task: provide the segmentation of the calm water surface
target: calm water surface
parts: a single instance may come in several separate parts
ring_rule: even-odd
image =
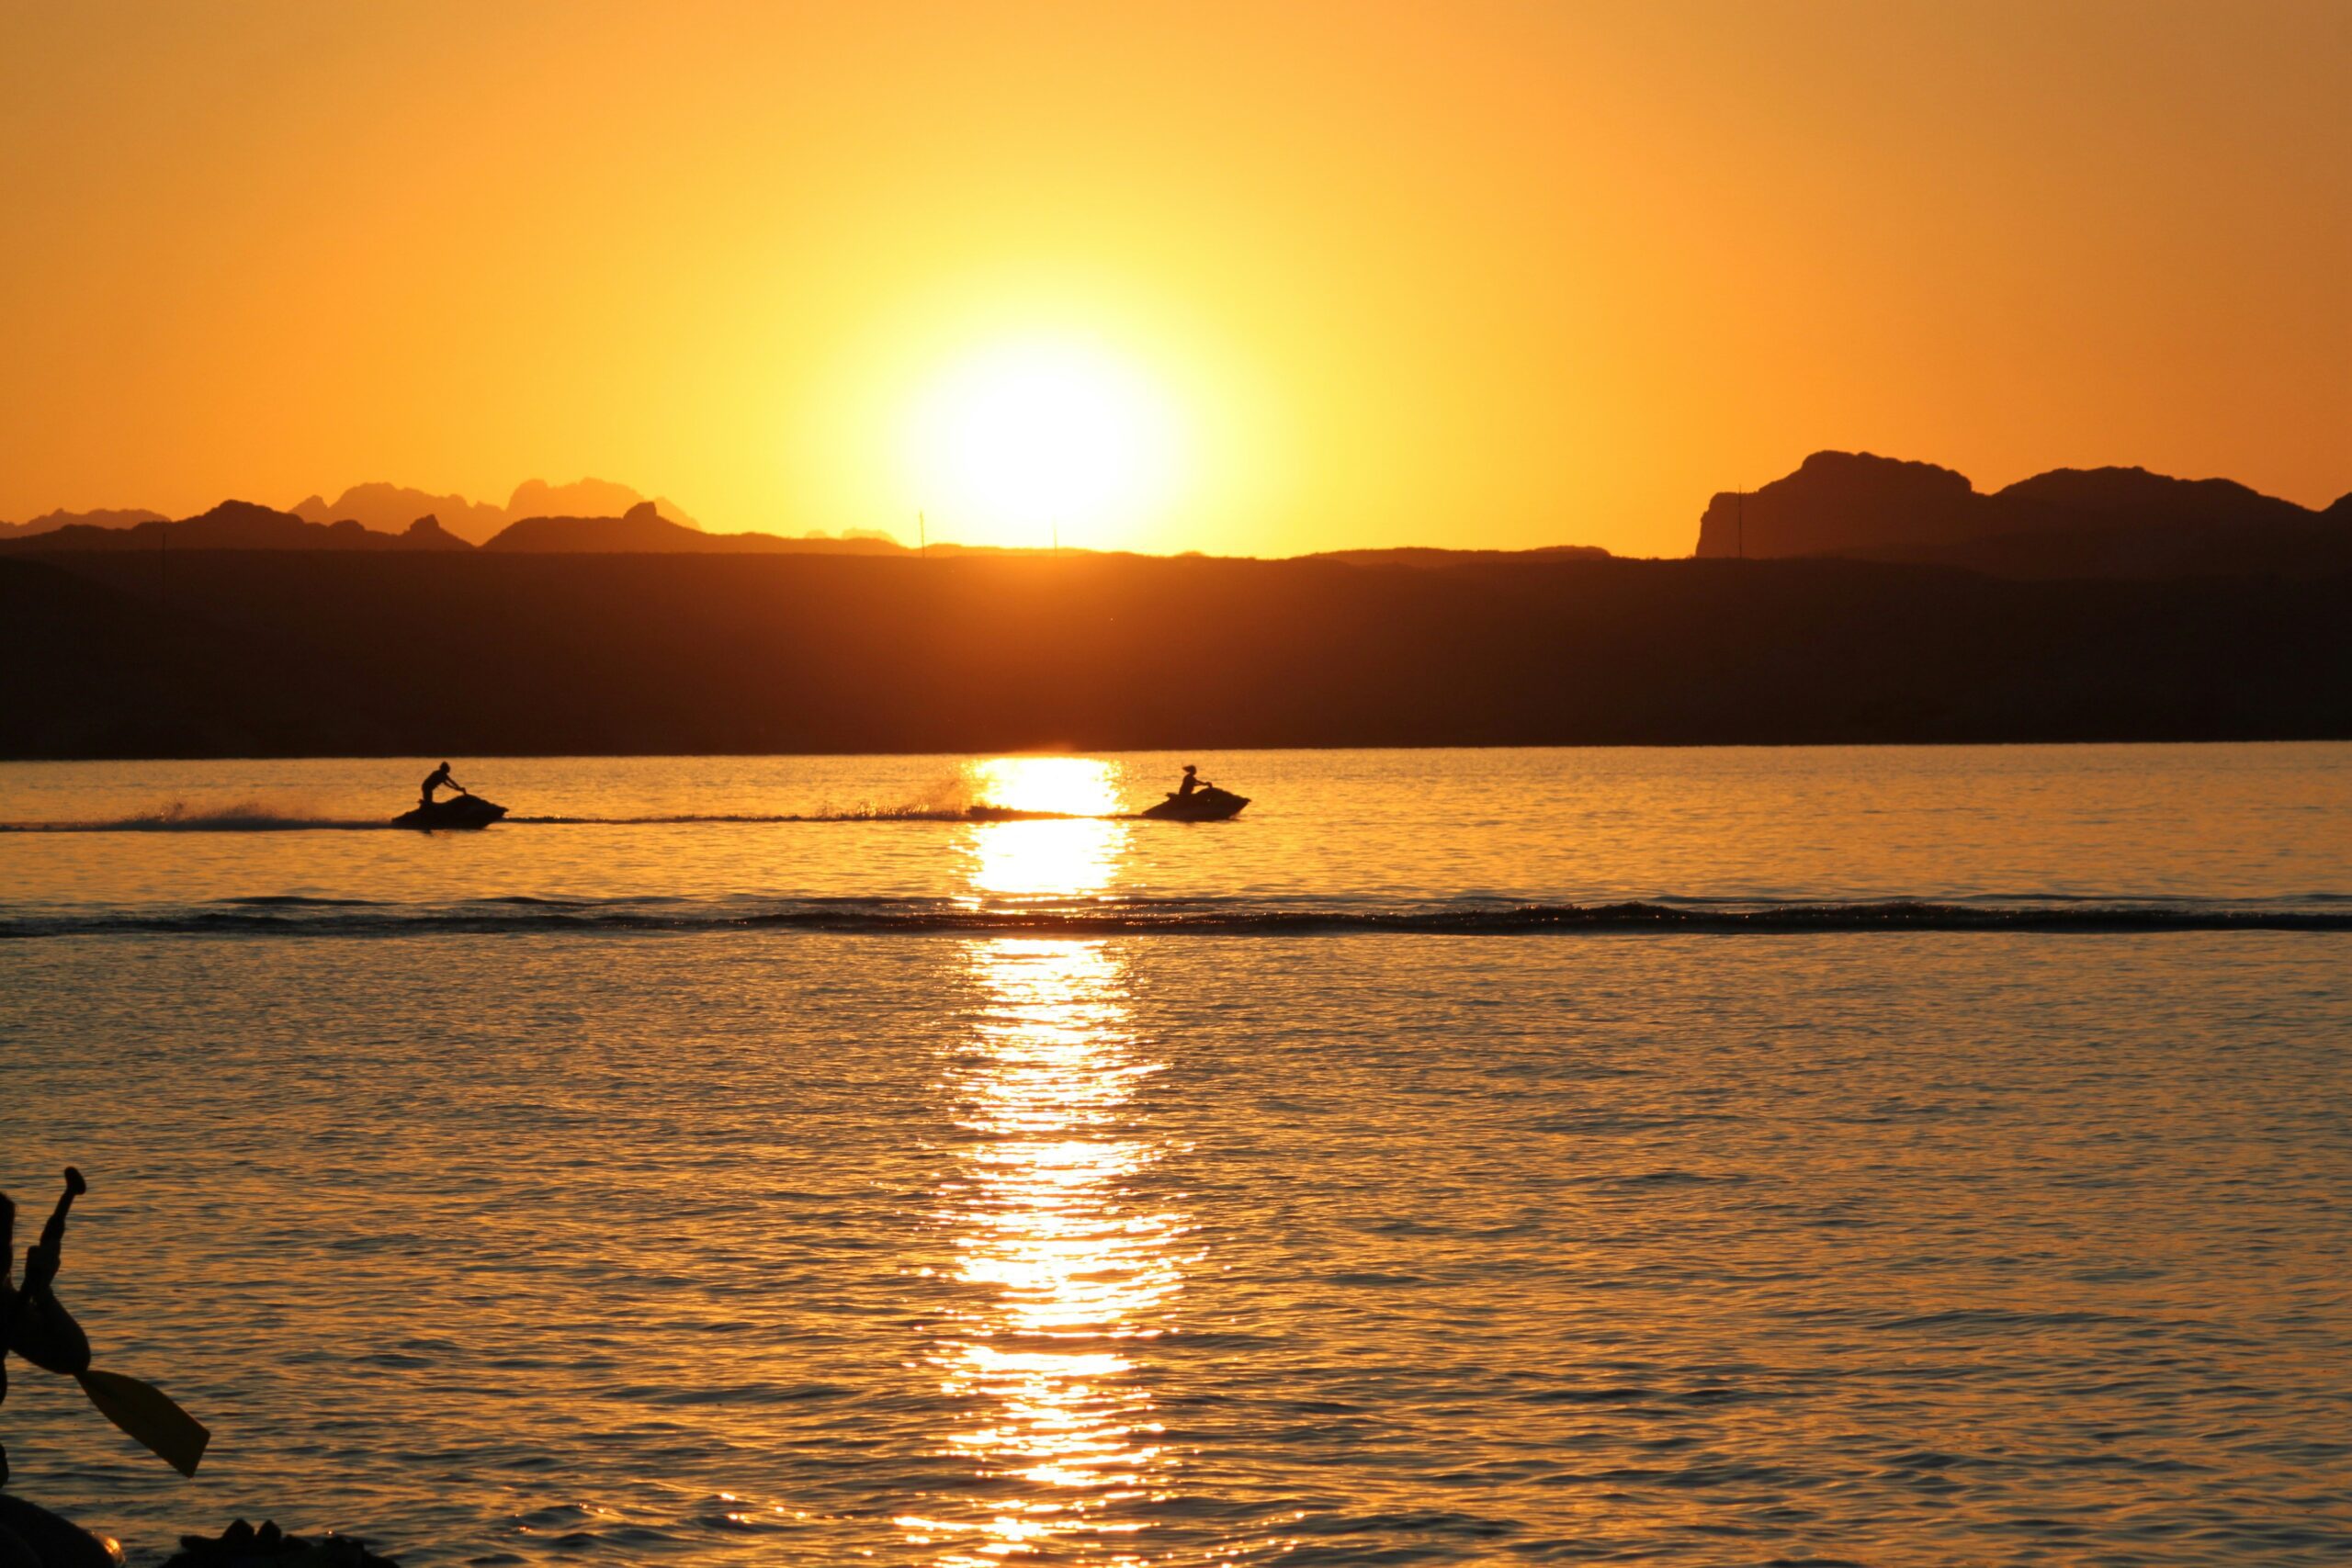
[[[1198,760],[1257,803],[1232,825],[1132,822],[1183,758],[458,761],[458,776],[525,818],[474,836],[379,831],[431,761],[0,767],[0,1171],[36,1218],[69,1159],[89,1172],[62,1281],[107,1366],[158,1381],[215,1429],[202,1475],[183,1482],[20,1361],[0,1422],[19,1491],[125,1537],[138,1562],[236,1514],[362,1533],[410,1563],[1089,1563],[1421,1562],[2330,1563],[2352,1560],[2352,746],[1243,754]]]

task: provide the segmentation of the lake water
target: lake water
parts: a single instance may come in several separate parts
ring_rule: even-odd
[[[429,761],[6,765],[0,783],[0,1179],[36,1227],[66,1162],[87,1172],[60,1281],[107,1368],[155,1380],[214,1430],[200,1476],[183,1481],[21,1360],[0,1418],[17,1491],[125,1538],[136,1563],[237,1515],[361,1534],[410,1564],[668,1563],[2343,1563],[2352,1537],[2352,746],[1238,753],[1197,759],[1255,804],[1228,825],[1135,822],[1182,757],[458,760],[457,776],[516,817],[479,835],[382,831]]]

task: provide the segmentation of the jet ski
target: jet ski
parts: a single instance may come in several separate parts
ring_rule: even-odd
[[[486,827],[505,816],[508,808],[463,792],[456,795],[420,806],[392,819],[393,827],[427,830],[441,829],[477,829]]]
[[[1171,793],[1162,801],[1137,814],[1147,819],[1189,822],[1222,821],[1234,818],[1250,804],[1250,799],[1212,785],[1206,785],[1189,795]]]

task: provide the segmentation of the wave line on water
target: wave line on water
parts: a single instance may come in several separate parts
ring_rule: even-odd
[[[2352,908],[2195,902],[1951,903],[1920,899],[1730,905],[1688,901],[1372,906],[1237,899],[1111,899],[1080,904],[990,905],[923,898],[568,899],[518,896],[454,904],[405,906],[282,896],[164,908],[0,910],[0,938],[173,934],[334,936],[753,932],[1037,937],[1428,935],[1508,936],[1595,934],[1803,935],[1904,932],[2093,934],[2246,931],[2352,932]]]

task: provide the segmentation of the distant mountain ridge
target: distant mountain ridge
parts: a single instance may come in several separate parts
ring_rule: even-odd
[[[481,545],[482,550],[500,553],[635,554],[903,554],[903,547],[885,537],[793,538],[763,533],[711,534],[683,525],[660,513],[657,502],[640,501],[617,516],[533,515],[517,520]]]
[[[398,532],[417,517],[434,514],[447,531],[470,544],[484,544],[515,521],[552,515],[617,516],[642,503],[650,503],[661,515],[687,529],[700,530],[701,525],[665,497],[648,498],[626,485],[591,478],[559,485],[534,479],[519,483],[504,506],[470,502],[459,494],[439,495],[383,482],[351,487],[331,505],[315,494],[296,504],[290,511],[309,521],[325,523],[350,517],[379,532]]]
[[[77,523],[35,534],[0,539],[0,550],[21,554],[201,551],[487,551],[504,554],[770,554],[876,555],[908,553],[887,536],[853,534],[844,537],[707,533],[664,517],[654,501],[639,501],[616,516],[533,515],[516,520],[477,546],[444,527],[435,513],[416,517],[397,531],[370,528],[353,517],[326,522],[233,499],[190,518],[170,521],[153,516],[126,527]]]
[[[229,500],[194,517],[175,521],[150,519],[130,526],[104,526],[77,523],[39,534],[5,540],[0,546],[15,553],[97,552],[154,552],[177,547],[184,550],[353,551],[466,550],[472,547],[443,531],[432,516],[418,518],[399,534],[370,531],[353,519],[322,525],[254,502]]]
[[[2352,568],[2352,494],[2317,512],[2224,479],[2184,480],[2134,468],[2052,470],[1987,494],[1951,468],[1862,453],[1823,451],[1808,456],[1796,471],[1748,493],[1718,492],[1703,513],[1695,554],[1701,558],[1833,556],[1956,567],[2017,578],[2132,578],[2334,571]]]
[[[1951,468],[1861,453],[1822,451],[1752,493],[1718,492],[1703,513],[1695,554],[1699,558],[1829,557],[1954,568],[2016,579],[2157,579],[2209,576],[2309,575],[2352,570],[2352,494],[2314,511],[2225,479],[2184,480],[2132,468],[2052,470],[1987,494]],[[488,550],[502,554],[732,554],[896,555],[911,553],[885,532],[854,529],[841,536],[707,532],[664,498],[647,499],[628,487],[591,478],[562,486],[526,480],[503,507],[382,483],[352,487],[333,503],[312,495],[287,512],[236,500],[175,523],[150,511],[53,512],[21,525],[0,524],[0,550],[40,553],[153,549],[331,550]],[[1432,547],[1325,551],[1305,558],[1353,566],[1445,569],[1503,561],[1608,558],[1597,547],[1561,546],[1499,552]],[[932,556],[1044,553],[939,543]]]
[[[435,517],[443,528],[467,544],[478,544],[504,526],[509,519],[503,508],[490,502],[474,503],[459,494],[437,495],[379,481],[349,488],[331,505],[320,495],[311,495],[288,509],[292,514],[317,525],[349,519],[374,532],[399,533],[413,520],[428,515]]]
[[[504,505],[382,482],[371,482],[349,487],[333,502],[315,493],[282,513],[318,525],[349,520],[374,533],[399,536],[419,518],[433,515],[446,533],[465,544],[482,544],[516,521],[548,515],[618,516],[649,499],[628,486],[591,477],[562,485],[529,479],[517,486]],[[75,513],[58,510],[21,523],[0,522],[0,541],[58,532],[72,526],[126,530],[144,523],[167,521],[165,513],[145,509],[103,509]],[[650,498],[659,514],[685,528],[700,530],[701,525],[666,496]]]
[[[21,523],[0,522],[0,540],[51,532],[74,525],[107,528],[127,528],[144,522],[165,520],[164,514],[142,509],[100,509],[76,513],[59,509]]]

